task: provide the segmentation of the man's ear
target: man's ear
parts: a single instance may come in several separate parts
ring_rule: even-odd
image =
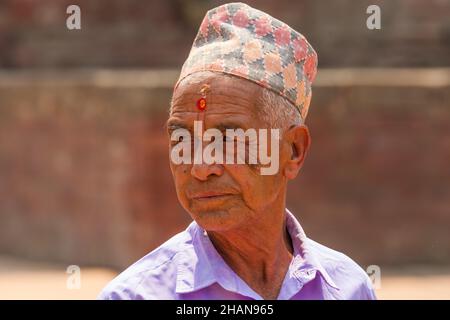
[[[290,158],[288,159],[284,168],[284,174],[287,179],[291,180],[295,178],[298,174],[303,164],[305,159],[311,143],[311,139],[310,134],[308,128],[304,125],[299,125],[290,128],[286,133],[286,139],[289,145],[290,150]]]

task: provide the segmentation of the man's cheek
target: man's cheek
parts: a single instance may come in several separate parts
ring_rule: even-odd
[[[184,194],[181,196],[186,197],[185,192],[189,189],[189,185],[192,178],[191,173],[190,175],[191,170],[191,166],[187,165],[174,165],[173,175],[174,181],[177,191],[178,192]]]
[[[179,180],[184,179],[186,179],[189,174],[190,174],[190,170],[189,165],[181,165],[171,164],[171,167],[174,178]]]
[[[179,166],[173,166],[172,169],[173,180],[175,185],[176,190],[178,194],[184,189],[185,180],[186,180],[182,173],[183,173],[183,170],[179,168],[181,167]]]
[[[240,185],[241,185],[242,195],[242,200],[247,207],[253,209],[255,209],[257,205],[258,200],[258,196],[257,195],[259,194],[258,187],[254,180],[251,176],[246,176],[243,180],[242,178]]]

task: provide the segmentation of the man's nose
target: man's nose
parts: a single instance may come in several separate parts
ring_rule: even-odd
[[[206,181],[210,176],[215,175],[220,177],[223,173],[224,170],[222,165],[218,164],[207,164],[203,163],[201,164],[193,164],[191,170],[191,175],[197,179],[201,181]]]

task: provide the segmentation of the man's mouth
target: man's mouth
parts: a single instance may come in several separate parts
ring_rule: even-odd
[[[235,194],[229,193],[219,192],[215,192],[211,191],[211,192],[198,193],[194,194],[191,198],[198,201],[221,200],[232,196]]]

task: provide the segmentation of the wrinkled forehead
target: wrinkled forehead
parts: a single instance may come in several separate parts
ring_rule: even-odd
[[[252,117],[257,117],[258,104],[261,93],[261,87],[250,81],[238,77],[216,72],[205,71],[192,74],[181,81],[173,93],[171,104],[171,115],[181,112],[188,112],[208,115],[211,114],[246,114]],[[197,100],[203,97],[206,99],[206,108],[202,110],[197,109]],[[201,91],[206,86],[208,91]]]

